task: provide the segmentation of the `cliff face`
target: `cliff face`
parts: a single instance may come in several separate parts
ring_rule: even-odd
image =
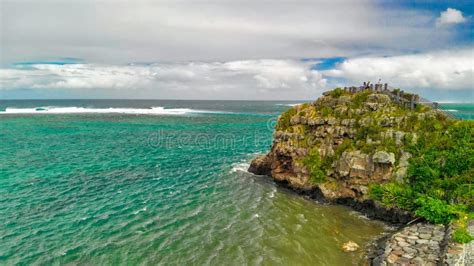
[[[275,129],[273,145],[269,153],[252,161],[249,171],[261,175],[267,175],[297,190],[303,191],[312,196],[321,196],[334,202],[347,204],[371,217],[402,224],[423,220],[436,224],[445,224],[449,230],[442,226],[425,223],[413,224],[381,241],[376,252],[369,256],[371,264],[433,264],[462,265],[461,261],[470,257],[472,244],[461,245],[474,239],[470,232],[474,208],[473,178],[474,174],[474,122],[450,119],[445,113],[411,101],[408,106],[397,101],[400,93],[382,93],[368,90],[357,92],[352,92],[336,89],[325,94],[314,102],[296,106],[283,113],[279,118]],[[406,94],[412,99],[417,96]]]
[[[414,111],[395,104],[386,94],[370,91],[350,93],[337,89],[327,92],[314,102],[293,107],[280,116],[277,124],[272,147],[269,153],[252,161],[249,171],[258,174],[268,175],[279,181],[287,182],[292,187],[300,189],[319,189],[327,199],[351,198],[361,200],[367,198],[369,185],[386,183],[392,181],[405,183],[411,153],[405,150],[405,146],[415,143],[419,137],[416,129],[420,124],[445,120],[442,114],[425,106],[418,106]]]

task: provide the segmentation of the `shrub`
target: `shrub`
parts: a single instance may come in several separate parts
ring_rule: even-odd
[[[396,141],[392,138],[387,138],[383,140],[382,141],[380,145],[379,144],[378,150],[381,150],[394,153],[394,154],[398,154],[399,149],[396,144]]]
[[[315,184],[321,183],[325,181],[326,179],[326,175],[320,155],[318,149],[311,149],[307,156],[304,158],[303,163],[306,167],[309,172],[310,176],[310,181]]]
[[[326,107],[326,106],[322,108],[321,111],[321,116],[323,117],[327,117],[333,115],[334,111],[332,108],[328,107]]]
[[[474,237],[470,235],[470,234],[465,227],[459,227],[453,232],[452,237],[452,238],[455,242],[462,243],[468,243],[473,240],[474,240]]]
[[[474,188],[473,184],[464,183],[465,182],[461,181],[462,183],[461,185],[456,186],[450,190],[454,191],[453,192],[448,194],[448,200],[453,201],[467,206],[470,211],[474,211]],[[474,175],[470,175],[471,180]],[[449,191],[448,189],[445,190]]]
[[[301,107],[299,108],[304,109],[308,108],[312,105],[308,103],[304,103],[300,105]]]
[[[348,151],[352,150],[353,146],[354,145],[352,140],[350,139],[344,139],[343,143],[342,143],[339,145],[337,147],[335,151],[335,156],[337,159],[341,156],[344,151]]]
[[[384,196],[384,190],[381,185],[377,184],[372,184],[374,185],[369,186],[369,196],[373,199],[378,201],[382,201],[382,200]]]
[[[415,111],[419,113],[425,112],[431,109],[431,108],[425,105],[421,104],[416,104]]]
[[[423,217],[427,220],[434,223],[441,224],[445,224],[452,220],[459,218],[459,214],[464,210],[463,206],[459,205],[451,205],[442,200],[426,196],[423,196],[415,200],[417,206],[415,214]]]
[[[355,108],[359,108],[365,103],[367,99],[369,94],[370,94],[370,91],[363,91],[355,94],[352,100],[352,107]]]
[[[404,130],[408,131],[412,131],[417,129],[419,125],[418,116],[415,114],[411,114],[409,115],[408,115],[405,121],[405,126]]]
[[[358,127],[358,129],[356,135],[356,139],[359,140],[363,140],[365,141],[369,136],[371,139],[375,139],[379,137],[381,132],[382,132],[383,128],[379,125],[374,121],[368,125],[363,126],[359,124]]]
[[[278,121],[277,126],[276,125],[277,130],[286,130],[290,125],[290,121],[292,117],[296,114],[296,110],[295,108],[291,108],[286,111],[282,113]]]
[[[332,90],[330,94],[333,98],[338,98],[344,94],[344,90],[341,88],[337,88],[333,90]]]
[[[383,192],[382,203],[386,206],[393,207],[397,207],[408,210],[412,210],[414,206],[414,202],[416,198],[413,190],[408,186],[403,184],[395,183],[389,183],[381,186]]]

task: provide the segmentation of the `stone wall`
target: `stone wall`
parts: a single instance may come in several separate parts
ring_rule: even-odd
[[[450,236],[452,231],[450,226],[436,225],[424,223],[418,223],[403,228],[390,236],[383,238],[374,254],[369,258],[371,265],[444,265],[461,266],[474,265],[474,240],[467,244],[454,243]],[[474,224],[471,220],[471,224],[469,228],[472,235],[474,232]]]
[[[444,265],[462,266],[463,265],[474,265],[474,240],[467,244],[463,244],[455,243],[450,240],[447,245],[444,257]],[[468,228],[471,235],[474,235],[474,221],[471,220]],[[452,228],[449,228],[448,231],[449,235],[451,234]]]
[[[391,236],[385,243],[383,252],[373,260],[373,265],[438,265],[443,260],[440,256],[442,249],[442,245],[445,235],[445,227],[442,225],[436,225],[421,223],[405,227],[404,228]]]

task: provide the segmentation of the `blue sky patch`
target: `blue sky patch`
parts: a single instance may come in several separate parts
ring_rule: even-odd
[[[332,69],[338,64],[342,62],[347,58],[343,57],[333,57],[331,58],[320,58],[312,60],[310,61],[316,61],[321,62],[312,66],[311,69],[318,70],[325,70]],[[308,61],[310,60],[305,60]]]
[[[46,60],[28,61],[18,62],[11,64],[15,67],[27,67],[35,65],[43,64],[56,65],[62,65],[73,64],[82,63],[83,60],[78,58],[68,57],[63,57],[65,58],[60,58],[56,60]]]

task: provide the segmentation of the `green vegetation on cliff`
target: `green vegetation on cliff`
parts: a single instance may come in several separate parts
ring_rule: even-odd
[[[454,121],[442,120],[432,121],[428,120],[415,130],[419,135],[419,140],[415,143],[404,147],[413,154],[408,170],[407,183],[399,183],[393,182],[386,184],[377,184],[371,187],[371,197],[388,206],[394,206],[411,211],[433,223],[447,223],[455,220],[457,228],[453,237],[457,242],[465,242],[471,239],[465,228],[465,218],[471,216],[474,209],[474,189],[473,185],[474,169],[474,123],[470,121]]]
[[[326,174],[324,170],[324,163],[321,159],[319,152],[317,149],[313,149],[309,151],[308,155],[304,158],[303,163],[307,168],[309,172],[311,182],[316,183],[321,183],[325,181],[326,181]]]
[[[395,103],[388,95],[371,91],[350,93],[338,88],[327,93],[312,104],[298,105],[282,114],[276,127],[277,133],[283,139],[278,141],[273,152],[302,163],[307,171],[300,171],[298,167],[287,170],[289,174],[300,176],[308,175],[308,181],[300,181],[304,184],[321,187],[327,184],[326,190],[335,188],[331,195],[346,196],[355,193],[353,197],[370,198],[387,207],[396,207],[408,211],[433,223],[452,223],[457,227],[452,237],[459,242],[467,242],[472,239],[466,230],[466,222],[473,217],[474,203],[474,122],[453,120],[446,117],[443,113],[419,104],[412,110]],[[328,186],[335,183],[342,184],[337,186]]]

